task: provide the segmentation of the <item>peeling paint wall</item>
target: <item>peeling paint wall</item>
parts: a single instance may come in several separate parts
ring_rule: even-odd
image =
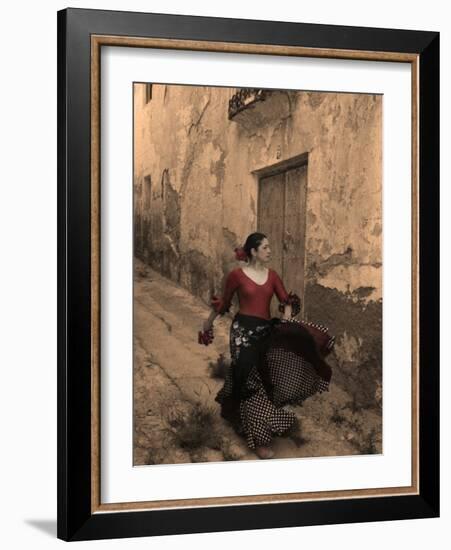
[[[275,92],[254,108],[245,110],[231,122],[228,118],[228,102],[237,89],[205,87],[153,85],[151,102],[145,103],[145,84],[136,84],[134,92],[135,132],[134,209],[135,251],[136,255],[207,302],[211,294],[220,292],[224,274],[236,265],[232,249],[257,227],[258,179],[252,172],[304,153],[308,153],[305,289],[292,289],[304,297],[304,317],[328,325],[337,337],[334,361],[337,382],[355,386],[356,398],[367,406],[376,404],[375,389],[381,378],[382,300],[382,96],[374,95],[281,91]]]

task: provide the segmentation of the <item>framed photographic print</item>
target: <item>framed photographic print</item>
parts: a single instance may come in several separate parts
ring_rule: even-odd
[[[58,12],[58,263],[59,267],[58,464],[58,538],[79,540],[431,517],[439,515],[439,445],[438,276],[439,34],[432,32],[76,9]]]

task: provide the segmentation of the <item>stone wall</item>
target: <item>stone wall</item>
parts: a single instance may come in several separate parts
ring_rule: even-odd
[[[328,325],[337,338],[334,356],[334,380],[352,389],[358,403],[365,406],[380,403],[382,334],[382,95],[276,91],[229,121],[228,112],[229,100],[237,90],[231,88],[152,85],[152,99],[146,104],[145,84],[136,84],[134,92],[135,126],[134,214],[136,255],[165,275],[207,302],[211,294],[220,292],[224,275],[236,265],[233,250],[251,232],[256,230],[258,187],[255,171],[305,153],[308,158],[305,289],[293,289],[304,296],[304,317]]]

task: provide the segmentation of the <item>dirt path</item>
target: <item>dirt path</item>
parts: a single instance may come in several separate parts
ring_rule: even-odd
[[[219,415],[219,406],[213,399],[224,381],[220,378],[212,378],[210,364],[217,364],[220,353],[228,360],[228,340],[230,317],[217,317],[215,324],[215,341],[209,346],[200,346],[197,342],[197,332],[210,312],[203,302],[135,259],[134,298],[134,465],[235,460],[256,460],[256,456]],[[300,421],[300,430],[295,436],[275,438],[273,446],[276,458],[348,455],[362,453],[361,422],[353,412],[347,410],[350,397],[331,383],[331,391],[311,398],[301,407],[290,407]]]

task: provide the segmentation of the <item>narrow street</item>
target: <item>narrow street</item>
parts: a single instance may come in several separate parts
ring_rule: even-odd
[[[222,378],[212,376],[212,370],[221,368],[220,354],[229,362],[228,343],[230,316],[218,317],[215,322],[215,338],[213,344],[204,347],[197,343],[197,334],[209,312],[208,307],[199,299],[135,259],[134,294],[134,465],[221,461],[228,460],[258,460],[257,456],[247,447],[245,443],[219,415],[219,405],[213,400],[224,382]],[[362,448],[362,422],[349,408],[350,396],[332,383],[330,391],[310,398],[302,407],[290,407],[299,419],[300,428],[298,433],[289,437],[277,437],[274,441],[275,458],[357,455],[364,452],[365,440]],[[372,447],[370,442],[368,452],[376,452]]]

